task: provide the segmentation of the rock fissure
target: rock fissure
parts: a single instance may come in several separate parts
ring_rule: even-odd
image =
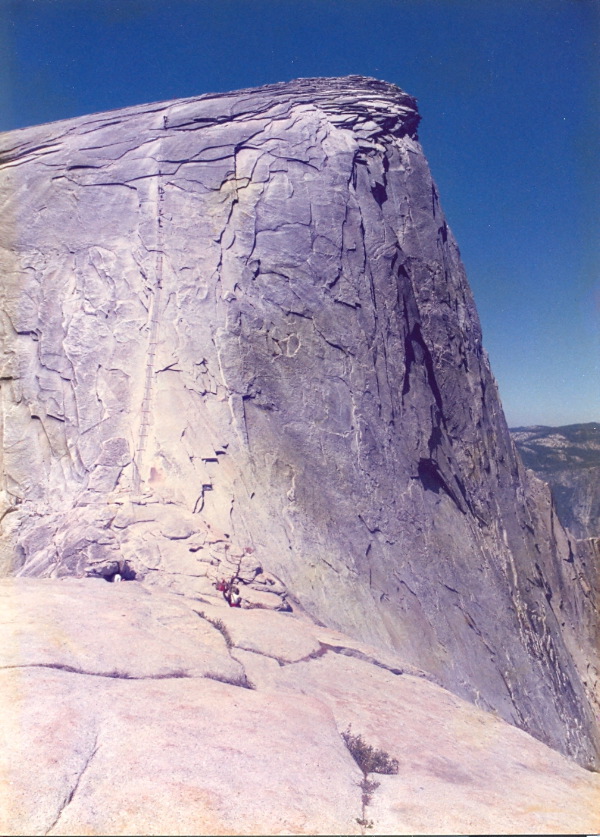
[[[272,659],[278,663],[281,668],[298,664],[309,662],[320,659],[328,653],[336,654],[353,658],[382,669],[394,675],[407,675],[424,678],[436,684],[436,679],[433,675],[410,666],[400,667],[390,665],[358,649],[347,646],[336,646],[321,642],[318,649],[298,659],[289,660],[256,648],[232,642],[231,649],[236,649]]]
[[[201,677],[206,675],[195,675],[184,671],[150,675],[131,675],[125,672],[120,671],[108,672],[102,672],[86,670],[63,664],[43,663],[25,664],[0,666],[0,670],[6,670],[30,668],[41,668],[58,670],[81,675],[104,678],[136,681],[145,680],[159,680]]]
[[[66,808],[71,804],[80,785],[84,775],[88,769],[99,748],[98,735],[96,735],[91,751],[75,778],[74,784],[58,810],[56,817],[50,826],[45,832],[45,835],[49,835],[58,825],[61,818]]]

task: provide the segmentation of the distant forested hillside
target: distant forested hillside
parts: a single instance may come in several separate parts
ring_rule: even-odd
[[[600,423],[593,422],[559,427],[538,426],[512,428],[511,433],[526,467],[531,469],[551,486],[559,517],[562,523],[578,538],[600,537]]]

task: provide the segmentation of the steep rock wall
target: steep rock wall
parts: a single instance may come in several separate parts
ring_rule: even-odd
[[[6,134],[1,146],[3,218],[0,255],[3,278],[3,532],[5,572],[40,576],[97,573],[125,555],[139,578],[157,578],[165,568],[166,542],[182,540],[180,534],[152,528],[160,507],[170,504],[240,552],[255,556],[315,618],[373,644],[391,647],[449,687],[588,765],[596,759],[597,733],[584,685],[569,649],[578,644],[578,617],[592,611],[581,585],[582,563],[523,471],[512,444],[481,340],[479,323],[466,278],[417,137],[418,116],[414,100],[394,86],[364,78],[312,80],[122,110]],[[140,522],[151,528],[136,540]],[[179,575],[194,575],[183,562]]]

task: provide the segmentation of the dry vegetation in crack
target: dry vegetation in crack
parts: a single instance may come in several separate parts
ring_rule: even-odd
[[[213,619],[209,617],[202,611],[196,611],[197,615],[201,618],[207,621],[221,633],[225,640],[226,644],[230,650],[233,646],[233,641],[225,624],[220,618]]]
[[[255,690],[256,686],[248,679],[245,673],[238,676],[228,676],[216,673],[208,673],[204,675],[205,678],[217,681],[223,683],[251,690]]]

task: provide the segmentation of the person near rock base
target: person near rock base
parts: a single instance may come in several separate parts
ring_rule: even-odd
[[[223,579],[216,583],[216,590],[222,593],[225,600],[226,600],[230,607],[241,607],[241,597],[239,591],[239,587],[235,586],[234,585],[235,578],[230,581]]]

